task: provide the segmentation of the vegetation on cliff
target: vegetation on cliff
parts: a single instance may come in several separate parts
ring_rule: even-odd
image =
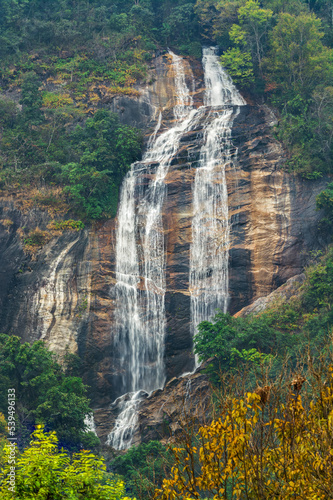
[[[214,358],[211,369],[215,376],[221,371],[238,370],[242,368],[248,370],[264,364],[270,367],[271,375],[275,376],[287,355],[291,367],[295,367],[305,349],[312,356],[317,357],[325,352],[328,348],[333,325],[332,305],[333,301],[333,247],[327,253],[316,263],[308,267],[306,274],[306,281],[299,290],[297,295],[288,301],[278,300],[269,309],[258,315],[251,315],[244,318],[240,317],[233,317],[228,314],[219,313],[212,322],[202,322],[199,326],[199,332],[195,337],[195,351],[202,361]]]
[[[332,247],[307,269],[305,282],[291,301],[278,301],[261,314],[236,319],[220,312],[213,322],[201,322],[195,341],[195,349],[202,361],[214,357],[209,370],[216,388],[217,415],[210,423],[191,433],[183,427],[183,438],[173,447],[174,465],[171,474],[156,492],[155,498],[165,499],[198,498],[208,493],[226,499],[236,498],[261,499],[279,496],[284,499],[299,497],[316,500],[329,498],[332,490],[332,462],[333,446],[332,429],[333,399],[332,352],[333,252]]]
[[[207,424],[200,427],[186,412],[186,407],[180,409],[181,431],[172,436],[168,452],[161,446],[156,459],[153,450],[147,465],[144,445],[132,449],[114,461],[115,471],[121,473],[127,484],[134,480],[129,492],[139,498],[174,499],[210,497],[260,499],[273,497],[282,492],[281,498],[293,498],[326,499],[332,488],[331,459],[333,451],[332,430],[333,400],[332,351],[333,251],[332,246],[324,256],[313,256],[313,263],[306,269],[306,279],[289,302],[280,299],[262,313],[239,319],[220,312],[213,321],[201,323],[195,341],[195,350],[203,362],[209,360],[208,372],[214,388],[212,410]],[[152,481],[156,489],[152,496]],[[157,463],[159,470],[154,470]]]
[[[198,19],[194,12],[194,1],[106,0],[101,1],[41,0],[1,0],[0,39],[0,179],[0,189],[25,189],[27,198],[32,187],[48,186],[52,197],[67,202],[68,210],[87,221],[114,216],[117,208],[119,186],[131,163],[139,158],[141,150],[141,138],[137,130],[119,124],[116,117],[107,110],[114,95],[139,95],[135,85],[149,80],[148,65],[158,47],[165,47],[171,42],[180,52],[201,56]]]
[[[141,499],[148,498],[174,499],[209,497],[214,494],[226,499],[236,498],[261,499],[283,493],[283,498],[327,499],[332,489],[331,461],[333,445],[331,428],[333,409],[332,344],[333,248],[306,269],[306,280],[291,303],[276,303],[268,310],[256,316],[238,319],[220,313],[215,321],[202,323],[196,339],[196,348],[203,360],[216,355],[216,362],[213,366],[213,382],[217,381],[215,395],[215,411],[207,425],[196,428],[184,425],[181,433],[174,437],[170,449],[154,442],[134,448],[114,460],[110,465],[113,471],[125,478],[127,495]],[[36,428],[31,445],[18,457],[17,474],[18,491],[24,499],[49,493],[49,498],[64,498],[73,490],[82,498],[122,498],[125,494],[122,480],[106,474],[102,460],[87,452],[82,452],[71,459],[64,451],[59,451],[55,434],[45,434],[41,428]],[[59,400],[59,392],[54,377],[68,381],[73,388],[73,379],[69,378],[76,369],[74,358],[67,368],[68,374],[59,375],[60,367],[55,364],[52,356],[39,341],[32,346],[19,344],[19,339],[2,336],[2,394],[6,393],[9,377],[21,384],[20,396],[28,407],[22,387],[26,388],[27,399],[32,399],[40,420],[46,421],[47,409],[53,415],[59,406],[41,402],[50,379]],[[2,472],[2,488],[6,488],[6,439],[0,437]],[[0,434],[6,432],[5,420],[0,418]],[[217,378],[221,366],[223,370],[222,378]],[[30,414],[20,406],[19,413]],[[39,409],[35,398],[40,400]]]
[[[124,176],[132,162],[139,158],[141,150],[141,139],[139,133],[132,128],[120,124],[116,115],[106,110],[99,110],[84,122],[79,120],[79,116],[75,107],[68,105],[47,111],[42,106],[42,95],[36,75],[29,73],[22,84],[21,102],[24,110],[20,113],[16,106],[6,99],[0,100],[0,107],[3,111],[0,121],[3,132],[0,139],[1,157],[0,185],[1,189],[24,186],[31,187],[45,185],[50,185],[49,201],[44,199],[44,206],[55,204],[65,198],[76,215],[88,220],[115,215],[118,198],[118,190]],[[56,196],[52,191],[52,186],[61,186],[62,192],[56,191]]]
[[[272,498],[279,498],[286,500],[297,498],[312,500],[325,500],[330,498],[333,486],[332,465],[333,440],[332,433],[333,398],[333,368],[324,368],[318,372],[316,367],[306,378],[300,375],[289,380],[289,390],[285,395],[276,384],[260,387],[240,398],[228,398],[224,403],[219,417],[214,419],[210,424],[199,428],[195,442],[187,439],[173,449],[175,461],[170,478],[164,480],[162,488],[156,491],[155,498],[163,500],[206,498],[237,499],[260,500]],[[311,386],[311,396],[303,395],[302,387],[305,383]]]
[[[196,9],[205,36],[209,39],[215,39],[223,51],[221,61],[238,84],[276,108],[281,115],[277,134],[290,151],[289,168],[308,178],[315,178],[332,171],[332,112],[333,108],[332,5],[329,0],[316,1],[298,0],[286,1],[274,0],[237,0],[218,2],[214,0],[197,0]]]
[[[47,0],[0,0],[0,88],[0,189],[6,191],[47,187],[48,195],[34,195],[34,202],[64,215],[71,212],[88,221],[110,217],[116,213],[119,187],[132,162],[140,158],[142,139],[138,131],[122,124],[109,108],[114,95],[139,95],[136,85],[150,82],[149,65],[155,54],[169,46],[180,53],[200,58],[202,44],[220,44],[222,63],[252,101],[266,102],[275,108],[280,118],[276,133],[289,149],[288,168],[311,180],[332,172],[333,122],[333,68],[332,3],[328,0],[161,0]],[[333,416],[332,345],[333,249],[308,269],[306,281],[293,301],[277,303],[260,315],[237,319],[220,312],[213,321],[201,323],[194,347],[201,360],[212,359],[209,371],[213,383],[222,393],[220,415],[204,427],[175,439],[169,450],[156,442],[138,447],[115,459],[110,466],[126,480],[129,494],[141,499],[155,496],[162,499],[211,497],[260,499],[273,497],[323,499],[332,493],[332,420]],[[19,338],[0,335],[0,411],[6,412],[8,387],[14,388],[21,395],[16,408],[19,445],[26,448],[19,457],[17,481],[20,498],[121,498],[125,495],[123,481],[107,476],[102,460],[84,451],[72,458],[58,447],[63,445],[71,452],[98,444],[93,433],[86,432],[85,417],[90,411],[85,387],[71,363],[63,369],[41,342],[22,345]],[[331,183],[317,199],[317,207],[326,211],[321,230],[331,234],[333,221],[333,187]],[[47,241],[50,234],[37,228],[26,235],[25,247],[38,247]],[[82,220],[52,221],[49,230],[83,229]],[[6,424],[0,413],[0,459],[6,463],[5,440],[2,433]],[[242,394],[235,395],[235,380],[243,374]],[[38,426],[28,447],[31,432],[41,423],[50,434]],[[174,466],[170,475],[170,455],[174,455]],[[10,228],[12,221],[3,219],[4,226]],[[8,471],[4,465],[2,481]]]
[[[87,220],[104,218],[114,215],[117,207],[119,185],[130,164],[140,156],[141,142],[138,132],[122,125],[106,110],[116,94],[138,95],[136,84],[150,81],[149,64],[155,54],[169,46],[181,54],[200,58],[202,44],[219,44],[222,54],[221,60],[237,83],[254,99],[262,99],[277,109],[280,119],[277,134],[291,152],[287,167],[309,178],[316,178],[332,170],[332,115],[333,107],[332,8],[329,0],[316,1],[296,0],[285,2],[278,0],[162,0],[104,0],[100,2],[85,0],[74,2],[67,0],[1,0],[0,39],[0,189],[14,189],[48,186],[51,194],[61,202],[66,201],[70,211]]]
[[[148,444],[144,443],[129,449],[124,455],[120,455],[111,461],[110,466],[112,471],[124,479],[128,496],[140,499],[145,499],[153,497],[157,485],[161,486],[164,478],[170,473],[173,458],[172,454],[168,448],[158,441],[150,441]]]

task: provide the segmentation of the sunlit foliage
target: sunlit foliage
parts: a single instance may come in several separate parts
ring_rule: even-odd
[[[226,402],[221,416],[208,425],[200,428],[198,434],[198,442],[197,446],[178,447],[174,449],[175,462],[170,478],[164,480],[162,488],[156,491],[155,498],[166,500],[207,498],[263,500],[271,498],[321,500],[330,498],[333,487],[333,437],[332,430],[333,408],[333,371],[332,367],[326,371],[326,381],[319,383],[309,405],[304,405],[300,394],[305,381],[304,377],[297,377],[291,381],[291,389],[285,401],[281,400],[275,405],[269,405],[270,386],[260,388],[254,393],[249,393],[243,398],[235,398]]]

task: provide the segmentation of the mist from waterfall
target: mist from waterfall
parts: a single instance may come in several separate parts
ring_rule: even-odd
[[[239,107],[246,103],[220,64],[215,47],[203,48],[203,63],[205,79],[205,105],[210,107],[210,119],[204,133],[204,141],[200,154],[199,166],[197,169],[193,189],[192,243],[190,254],[190,270],[191,320],[193,334],[197,333],[197,325],[205,320],[209,320],[215,315],[217,310],[227,311],[229,278],[228,273],[230,238],[230,232],[228,206],[228,196],[226,180],[226,168],[233,162],[236,152],[232,145],[231,136],[233,122],[239,111]]]

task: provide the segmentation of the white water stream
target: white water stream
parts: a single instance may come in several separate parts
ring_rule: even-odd
[[[203,58],[206,89],[205,106],[194,110],[191,91],[186,82],[184,60],[170,51],[175,78],[176,100],[173,110],[175,119],[174,126],[159,134],[162,121],[160,114],[157,126],[148,143],[147,151],[142,161],[134,164],[124,181],[120,199],[116,240],[116,337],[115,348],[119,354],[122,377],[122,395],[112,405],[118,409],[118,417],[106,443],[117,449],[126,449],[131,445],[138,418],[138,407],[144,395],[164,386],[165,380],[164,360],[165,312],[165,252],[162,210],[166,195],[165,178],[183,135],[196,127],[210,106],[210,115],[207,124],[193,191],[193,210],[190,282],[192,324],[211,318],[217,307],[226,310],[228,295],[228,268],[229,228],[225,166],[232,161],[231,142],[231,128],[236,112],[234,106],[245,105],[244,101],[220,65],[214,48],[204,49]],[[152,178],[146,189],[142,188],[142,178],[153,173]]]
[[[116,247],[116,311],[117,347],[121,357],[121,366],[124,372],[123,381],[124,395],[115,402],[120,412],[107,442],[116,449],[127,449],[131,444],[137,421],[137,408],[143,394],[164,386],[165,381],[164,360],[165,308],[165,262],[164,231],[162,221],[162,209],[166,193],[165,179],[172,159],[178,148],[181,136],[197,124],[199,113],[193,109],[193,101],[186,83],[183,59],[170,52],[175,77],[176,101],[174,108],[175,123],[173,127],[158,135],[158,130],[161,125],[161,114],[156,128],[148,144],[148,148],[142,162],[134,164],[124,182],[119,206]],[[144,193],[139,192],[140,179],[151,163],[155,163],[157,168],[153,179]],[[139,250],[137,246],[138,232],[141,243]],[[144,279],[141,283],[140,276]]]
[[[190,257],[191,322],[193,330],[193,334],[197,333],[197,325],[202,321],[211,319],[215,315],[217,308],[226,313],[228,304],[228,264],[230,237],[227,188],[225,171],[227,166],[232,162],[236,154],[232,147],[231,136],[233,122],[239,111],[239,107],[246,103],[220,64],[215,47],[203,48],[203,62],[206,92],[205,97],[205,105],[210,107],[211,120],[205,131],[204,143],[201,150],[199,167],[196,172],[193,193],[192,241]]]

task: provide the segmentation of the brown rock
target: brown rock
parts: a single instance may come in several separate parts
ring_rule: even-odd
[[[245,307],[236,313],[234,317],[244,317],[250,314],[257,314],[263,311],[268,307],[276,302],[285,301],[289,301],[292,297],[297,296],[297,293],[300,287],[303,283],[305,279],[305,274],[301,274],[290,278],[287,282],[265,297],[261,297],[256,300],[250,305]]]

